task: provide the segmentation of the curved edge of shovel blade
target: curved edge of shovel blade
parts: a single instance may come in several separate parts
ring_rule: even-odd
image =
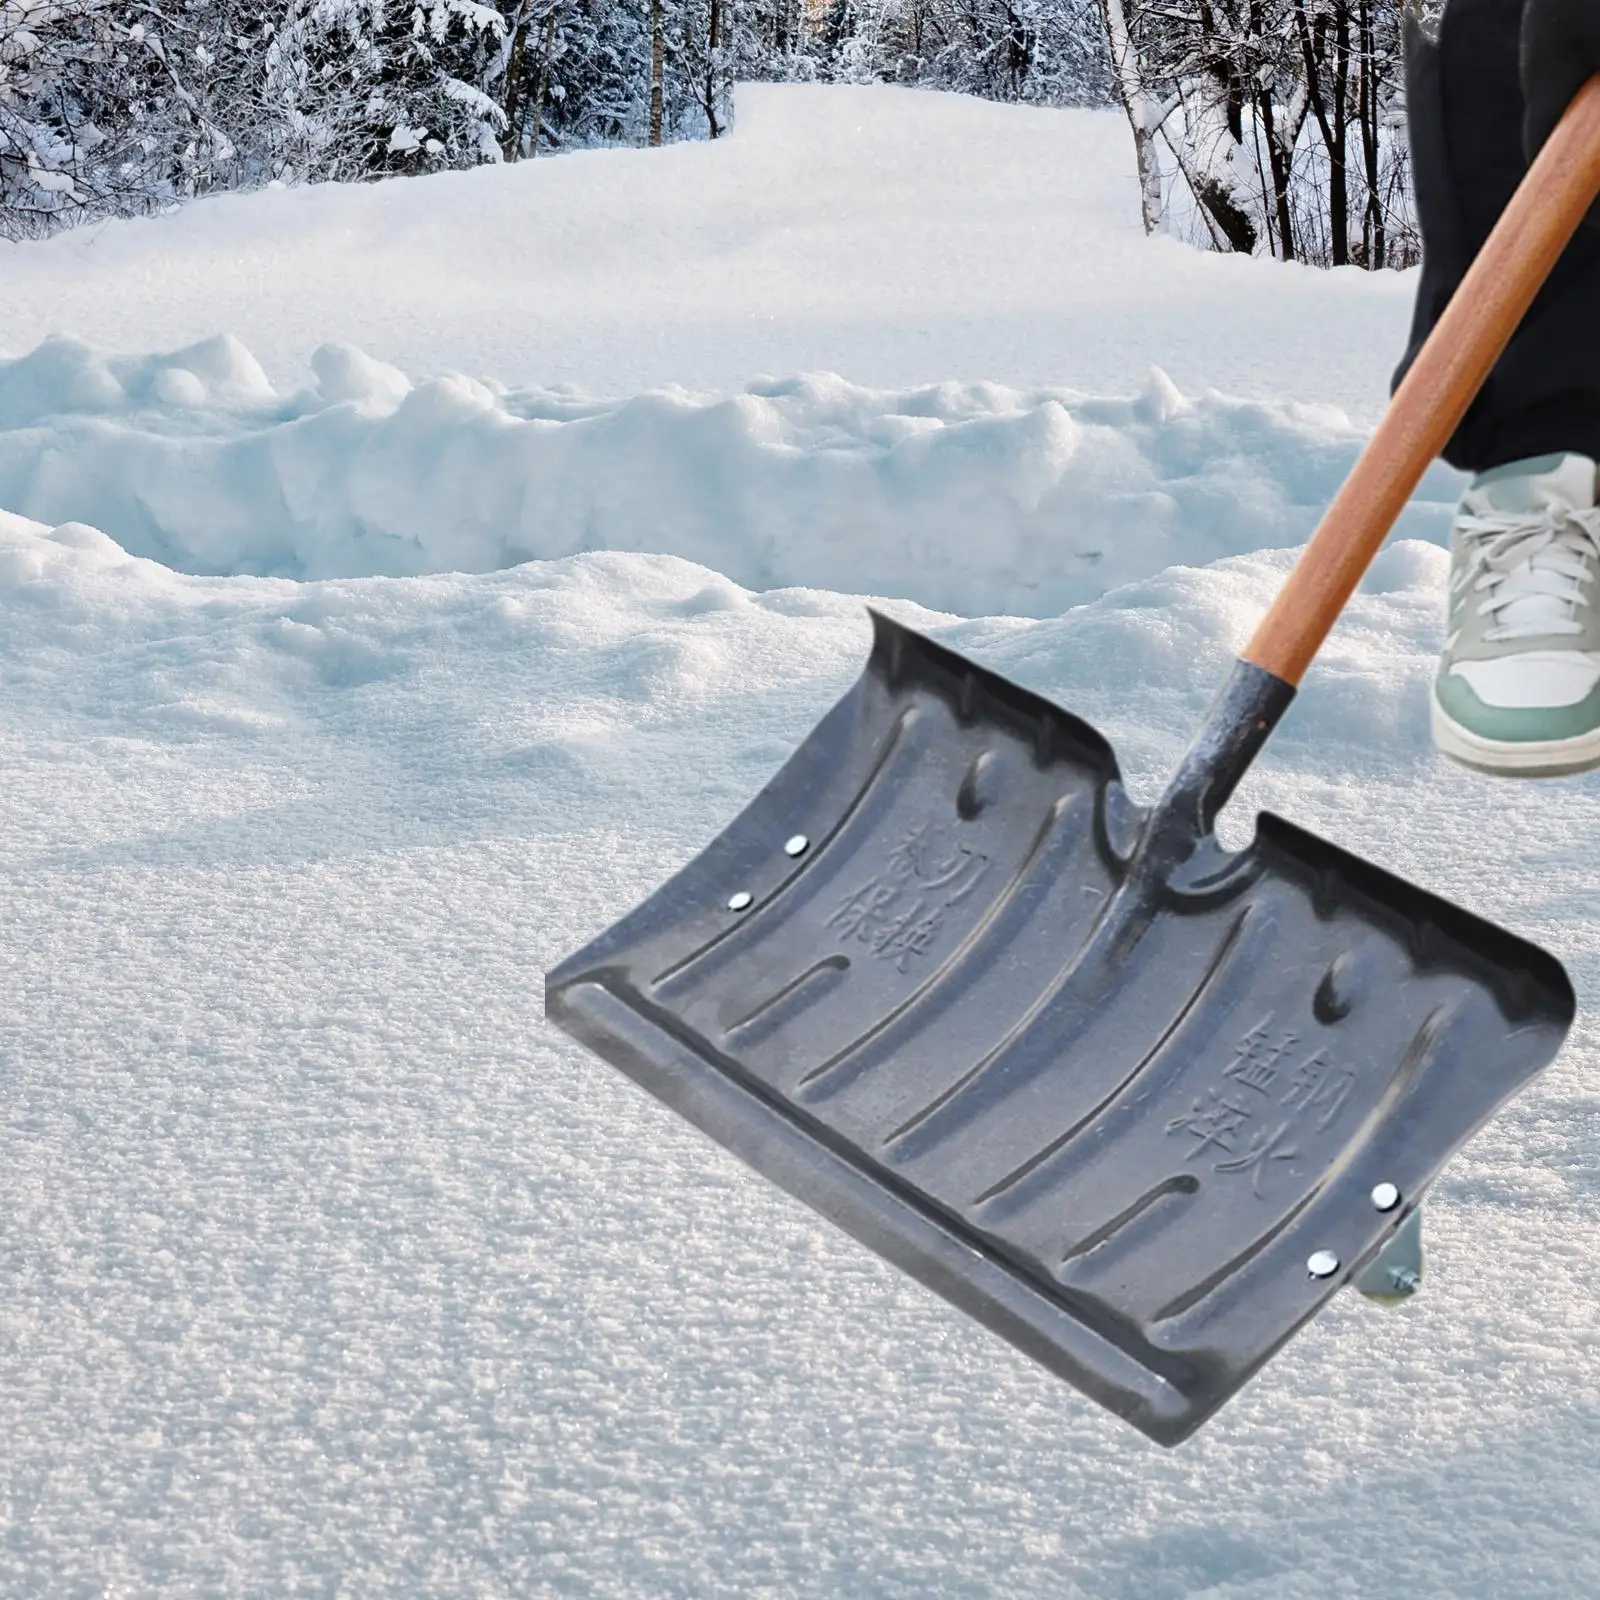
[[[1255,843],[1120,919],[1110,914],[1141,817],[1123,792],[1111,747],[1086,722],[880,616],[869,667],[750,806],[682,873],[546,977],[546,1016],[773,1181],[1162,1445],[1177,1444],[1203,1423],[1394,1234],[1453,1151],[1557,1052],[1573,1009],[1565,973],[1546,953],[1298,828],[1263,814]],[[1401,1200],[1383,1212],[1370,1199],[1376,1184],[1394,1184]]]

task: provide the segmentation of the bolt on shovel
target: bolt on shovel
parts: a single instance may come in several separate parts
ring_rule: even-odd
[[[1226,851],[1212,834],[1216,816],[1294,697],[1296,686],[1426,468],[1444,446],[1600,188],[1600,78],[1585,87],[1518,190],[1153,808],[1129,800],[1109,743],[1084,721],[881,615],[864,675],[727,831],[656,894],[546,976],[546,1016],[785,1189],[1161,1444],[1177,1444],[1206,1420],[1402,1228],[1450,1155],[1557,1054],[1574,1013],[1573,991],[1559,962],[1533,945],[1267,812],[1246,850]]]

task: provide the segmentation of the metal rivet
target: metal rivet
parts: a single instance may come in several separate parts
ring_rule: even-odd
[[[807,836],[800,834],[796,834],[787,841],[784,847],[786,854],[791,857],[797,857],[803,854],[809,847],[810,842]]]
[[[1321,1250],[1312,1253],[1307,1262],[1307,1269],[1312,1277],[1322,1279],[1330,1277],[1339,1270],[1340,1262],[1338,1256],[1331,1251]]]
[[[1389,1212],[1396,1208],[1400,1202],[1401,1196],[1397,1186],[1389,1182],[1382,1182],[1375,1186],[1371,1192],[1371,1203],[1378,1212]]]
[[[727,903],[728,909],[735,912],[741,912],[749,908],[753,903],[753,895],[745,891],[739,891],[732,895]]]

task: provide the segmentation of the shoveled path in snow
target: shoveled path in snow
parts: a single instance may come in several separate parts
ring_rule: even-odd
[[[1593,1495],[1599,1142],[1594,1085],[1600,822],[1588,780],[1524,789],[1457,773],[1427,752],[1423,704],[1444,556],[1421,542],[1387,552],[1235,808],[1270,806],[1547,943],[1573,965],[1586,1018],[1565,1058],[1455,1163],[1430,1202],[1432,1282],[1402,1314],[1338,1303],[1190,1446],[1163,1454],[770,1189],[542,1023],[541,971],[685,861],[755,789],[858,671],[867,636],[859,601],[811,589],[754,594],[678,558],[591,554],[482,575],[306,582],[176,576],[85,528],[0,519],[0,839],[0,1589],[9,1594],[1000,1595],[1053,1600],[1567,1596],[1600,1590],[1600,1511]],[[1286,563],[1271,552],[1157,574],[1055,621],[956,621],[897,602],[895,612],[1089,716],[1113,738],[1136,793],[1147,799]]]

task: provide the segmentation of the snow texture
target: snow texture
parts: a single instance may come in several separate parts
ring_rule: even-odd
[[[1376,419],[1408,327],[1412,282],[1405,273],[1287,267],[1268,275],[1252,260],[1201,254],[1170,238],[1144,238],[1126,119],[1120,111],[1022,109],[909,89],[740,85],[732,137],[653,150],[603,150],[457,174],[209,197],[172,216],[71,231],[42,244],[0,245],[0,356],[23,356],[55,331],[122,354],[181,348],[228,329],[284,388],[298,383],[311,350],[335,338],[418,376],[451,370],[620,398],[669,385],[730,396],[756,378],[826,370],[888,390],[986,380],[1026,391],[1068,385],[1092,395],[1134,394],[1156,364],[1188,395],[1216,389],[1251,400],[1296,397],[1343,409],[1362,427]]]
[[[281,398],[237,339],[218,337],[161,356],[106,358],[75,339],[55,338],[0,368],[0,504],[41,521],[88,521],[132,551],[191,572],[322,577],[484,570],[597,549],[667,552],[711,566],[749,588],[808,586],[907,595],[933,607],[1047,616],[1171,564],[1302,542],[1354,460],[1364,435],[1334,408],[1186,396],[1157,368],[1134,398],[1097,398],[951,382],[900,392],[865,389],[829,373],[753,384],[728,400],[662,390],[611,403],[445,375],[420,383],[348,346],[324,344],[311,355],[313,385]],[[1460,479],[1440,467],[1399,530],[1444,539]],[[981,531],[986,560],[974,569],[973,534]]]
[[[401,315],[382,327],[324,300],[311,388],[276,390],[245,350],[292,347],[305,306],[285,296],[282,327],[197,345],[226,322],[230,296],[128,326],[147,354],[113,355],[65,286],[48,302],[80,343],[31,341],[4,371],[4,503],[63,504],[74,473],[117,538],[64,511],[0,517],[0,1593],[22,1595],[991,1596],[1102,1600],[1562,1597],[1600,1592],[1593,1442],[1600,1425],[1595,1031],[1600,825],[1593,780],[1500,784],[1448,767],[1428,749],[1425,686],[1438,638],[1444,552],[1413,537],[1386,549],[1225,822],[1235,842],[1263,804],[1547,944],[1572,966],[1583,1013],[1564,1058],[1454,1162],[1429,1201],[1430,1284],[1400,1313],[1342,1297],[1193,1442],[1163,1453],[767,1186],[542,1022],[540,974],[704,846],[857,674],[869,633],[846,570],[885,572],[893,529],[931,518],[929,589],[965,572],[968,616],[922,609],[897,576],[889,609],[1095,721],[1147,800],[1290,562],[1282,549],[1355,446],[1354,429],[1318,404],[1322,367],[1258,357],[1250,404],[1058,366],[1051,380],[1122,401],[983,384],[977,343],[944,348],[948,387],[909,378],[870,338],[844,378],[557,403],[530,361],[475,365],[523,388],[426,377]],[[1117,492],[1163,508],[1114,589],[1061,615],[972,617],[1007,587],[1031,514],[1006,506],[1051,428],[1074,440],[1042,487],[1114,520]],[[577,504],[642,454],[615,537],[637,543],[652,496],[670,544],[716,526],[715,506],[765,498],[743,526],[794,540],[774,556],[711,540],[698,564],[661,550],[517,553],[559,521],[496,512],[557,479]],[[209,205],[125,232],[182,263],[197,229],[276,232],[286,258],[308,249],[308,216],[364,227],[366,192]],[[1356,345],[1370,304],[1334,281],[1241,262],[1220,336],[1250,348],[1260,307],[1292,285],[1308,341]],[[418,506],[378,525],[420,565],[498,568],[384,577],[357,519],[383,500],[339,455],[340,436]],[[804,530],[842,505],[849,472],[876,489],[857,570]],[[964,149],[973,108],[917,101],[931,174]],[[471,174],[384,200],[421,232],[439,196],[500,194]],[[853,129],[848,96],[792,91],[825,146]],[[597,211],[635,192],[631,154],[587,164]],[[0,258],[0,294],[62,259],[54,243]],[[966,495],[998,519],[958,542],[941,500]],[[1106,147],[1094,183],[1132,185],[1123,151]],[[1090,322],[1091,267],[1064,266]],[[1012,113],[1021,168],[1039,113]],[[157,298],[125,258],[127,304]],[[266,502],[303,490],[293,525]],[[862,95],[863,122],[904,97]],[[736,331],[705,367],[742,359]],[[837,234],[868,229],[843,201]]]

